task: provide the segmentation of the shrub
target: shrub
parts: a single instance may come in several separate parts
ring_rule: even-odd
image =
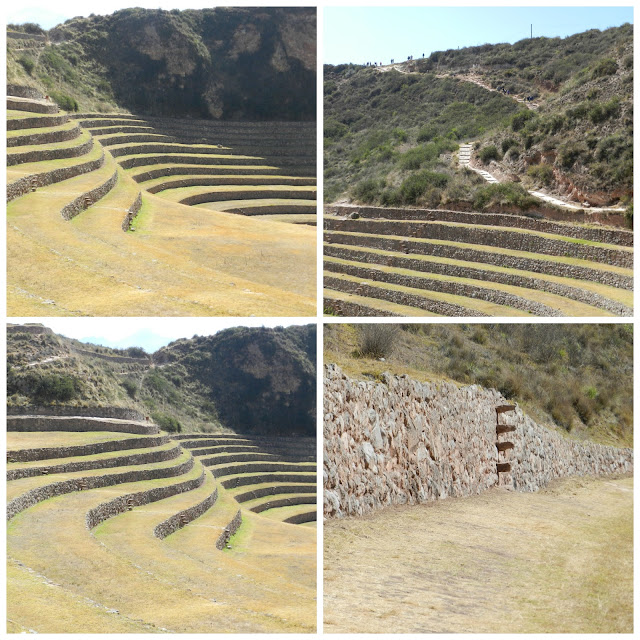
[[[394,138],[395,138],[397,142],[402,143],[407,141],[408,137],[408,135],[406,131],[402,129],[395,129],[393,132]]]
[[[527,174],[535,180],[545,185],[550,185],[553,180],[553,170],[551,166],[546,164],[539,164],[537,165],[533,165],[528,168]]]
[[[80,381],[73,377],[68,375],[42,374],[36,382],[34,386],[34,395],[37,400],[50,403],[53,402],[65,402],[70,400],[75,397],[81,387]]]
[[[427,170],[423,170],[408,177],[401,185],[399,189],[403,202],[407,204],[415,204],[419,198],[425,194],[428,190],[433,188],[440,189],[445,187],[449,179],[447,175]]]
[[[125,389],[130,398],[135,399],[138,391],[138,386],[135,381],[129,379],[125,379],[120,383]]]
[[[51,91],[50,94],[51,98],[57,103],[60,108],[66,111],[70,111],[77,112],[79,108],[77,101],[72,97],[65,94],[61,92],[55,91]]]
[[[594,79],[600,77],[609,76],[614,74],[618,71],[618,66],[615,60],[611,58],[607,58],[598,62],[598,63],[592,72],[592,78]]]
[[[491,145],[485,147],[480,150],[479,156],[480,160],[484,163],[488,163],[492,160],[500,160],[500,153],[495,145]]]
[[[507,138],[502,141],[501,146],[502,152],[505,153],[510,149],[513,147],[517,147],[517,141],[512,138]]]
[[[366,203],[374,203],[380,196],[384,185],[383,182],[373,178],[369,178],[361,181],[355,186],[352,193],[355,200]]]
[[[182,430],[182,426],[180,422],[174,417],[170,415],[158,412],[153,412],[151,416],[153,420],[161,429],[170,433],[180,433]]]
[[[528,110],[521,111],[513,115],[511,119],[511,127],[514,132],[520,131],[524,126],[528,120],[531,120],[534,116],[533,111],[526,109]]]
[[[536,199],[527,192],[521,185],[513,183],[499,183],[497,184],[491,184],[478,190],[474,199],[474,207],[482,209],[498,205],[514,205],[524,210],[531,208],[537,204]]]
[[[148,355],[144,348],[140,347],[133,346],[129,347],[125,350],[126,355],[130,357],[139,358],[143,358],[148,356]]]
[[[18,62],[30,76],[32,74],[36,64],[34,60],[30,56],[22,55],[18,60]]]
[[[360,324],[359,328],[358,343],[359,353],[361,357],[365,357],[378,358],[387,356],[392,352],[397,338],[399,334],[399,329],[398,325],[388,324]]]

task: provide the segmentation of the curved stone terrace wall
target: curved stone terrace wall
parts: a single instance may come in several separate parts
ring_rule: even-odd
[[[122,496],[101,504],[89,511],[86,516],[86,523],[87,529],[91,530],[107,519],[128,511],[131,507],[140,506],[165,499],[181,493],[195,489],[203,484],[205,478],[204,469],[202,474],[197,478],[166,486],[129,494]],[[183,473],[188,473],[189,469]]]
[[[219,537],[216,542],[216,548],[219,550],[223,550],[228,543],[232,535],[234,535],[240,527],[242,523],[242,515],[241,510],[239,510],[234,517],[225,528],[222,533]]]
[[[293,524],[301,524],[309,522],[315,522],[317,519],[317,515],[316,511],[312,511],[293,515],[283,520],[283,522]]]
[[[536,491],[554,479],[574,475],[595,475],[632,472],[634,451],[566,439],[558,433],[536,424],[517,407],[501,420],[516,428],[507,435],[513,446],[509,453],[510,472],[498,473],[497,464],[502,461],[496,443],[496,407],[509,404],[499,392],[477,386],[458,387],[451,383],[421,383],[407,377],[383,374],[381,383],[357,381],[349,378],[335,365],[327,365],[324,374],[324,512],[327,517],[361,515],[389,505],[419,503],[446,497],[471,496],[498,485],[520,491]]]
[[[110,418],[123,420],[144,421],[146,416],[136,409],[124,407],[105,406],[101,407],[81,407],[61,405],[9,405],[7,408],[7,415],[50,416],[63,416],[105,418]],[[42,327],[47,330],[42,333],[53,333],[48,327]],[[24,326],[22,325],[12,325],[15,326]]]
[[[12,84],[6,84],[6,95],[9,96],[20,97],[28,99],[43,100],[45,96],[37,88],[20,85]],[[20,36],[24,36],[26,34],[17,34]]]
[[[310,473],[306,474],[302,473],[297,474],[293,473],[279,472],[273,473],[262,473],[258,476],[254,475],[239,475],[235,477],[227,479],[221,479],[220,484],[226,489],[233,489],[242,486],[255,485],[258,477],[258,482],[308,483],[315,488],[317,477],[315,473]]]
[[[89,138],[86,142],[80,145],[73,147],[58,149],[39,149],[26,152],[7,153],[7,166],[12,166],[25,163],[48,161],[82,156],[90,152],[93,147],[93,139]]]
[[[120,166],[127,169],[143,166],[172,163],[174,164],[213,165],[262,165],[267,164],[263,158],[254,158],[236,157],[230,156],[224,157],[213,154],[205,155],[196,155],[192,153],[185,153],[181,155],[173,154],[166,154],[154,156],[135,156],[119,161]]]
[[[126,232],[127,231],[132,230],[132,225],[135,218],[138,214],[142,206],[142,194],[143,193],[139,192],[132,204],[127,211],[122,223],[122,230]]]
[[[219,209],[224,212],[248,216],[257,215],[290,214],[317,214],[317,206],[314,200],[310,200],[308,205],[275,205],[268,203],[256,206],[246,206],[239,208],[229,208],[230,201]]]
[[[58,465],[12,469],[7,470],[7,481],[17,480],[23,478],[43,475],[67,473],[81,471],[112,468],[161,462],[175,459],[180,456],[182,450],[178,444],[171,449],[159,450],[136,454],[91,460],[81,460]]]
[[[397,304],[419,308],[439,315],[461,317],[490,317],[486,313],[470,309],[463,306],[434,299],[431,299],[397,290],[375,287],[364,283],[343,279],[324,276],[324,288],[366,297],[382,299]]]
[[[216,488],[213,493],[198,504],[184,510],[172,516],[155,527],[154,534],[157,538],[163,539],[185,526],[202,515],[214,505],[218,498],[218,489]]]
[[[512,227],[567,236],[611,244],[618,244],[622,246],[633,246],[633,232],[628,230],[558,224],[554,222],[516,215],[496,213],[464,212],[449,210],[410,209],[335,205],[326,209],[336,215],[348,216],[354,213],[364,218],[396,220],[441,221],[482,225]]]
[[[409,223],[389,221],[350,220],[325,218],[325,228],[330,230],[431,239],[494,246],[502,248],[550,255],[574,257],[629,268],[633,268],[633,256],[631,252],[559,240],[533,234],[472,227],[456,226],[434,223]]]
[[[137,183],[149,181],[161,177],[202,174],[215,176],[236,175],[244,175],[248,176],[257,175],[261,175],[278,176],[282,169],[275,167],[259,169],[258,168],[234,167],[221,168],[205,166],[164,166],[159,168],[147,171],[131,176]],[[292,175],[290,171],[287,175]]]
[[[86,418],[82,417],[42,416],[15,415],[17,416],[7,416],[7,431],[25,432],[50,431],[64,431],[75,432],[90,431],[131,433],[140,435],[149,434],[159,434],[159,428],[153,424],[145,424],[133,422]]]
[[[38,188],[59,182],[83,174],[91,172],[98,169],[103,166],[105,159],[104,151],[103,150],[100,157],[86,162],[71,166],[26,176],[7,185],[7,202],[17,198]]]
[[[501,253],[429,243],[423,243],[406,240],[363,235],[352,235],[334,232],[324,233],[324,241],[330,244],[334,243],[346,245],[374,248],[388,251],[409,253],[454,259],[463,261],[476,262],[556,276],[587,280],[628,290],[633,290],[633,278],[611,272],[541,259],[519,257]]]
[[[267,184],[284,185],[314,186],[316,182],[315,178],[301,178],[273,176],[262,176],[258,179],[250,175],[246,175],[242,177],[235,176],[227,178],[216,176],[206,177],[202,176],[194,178],[179,178],[156,184],[146,189],[149,193],[157,193],[169,189],[174,189],[191,186],[229,186],[258,185],[262,186]]]
[[[22,146],[55,143],[67,141],[75,139],[81,135],[82,131],[78,126],[68,129],[60,129],[39,133],[18,136],[14,136],[7,138],[7,147],[9,148]]]
[[[347,260],[385,265],[415,271],[440,274],[452,277],[469,278],[548,292],[598,307],[622,316],[633,316],[633,310],[621,304],[589,291],[550,281],[507,273],[428,261],[384,255],[375,253],[360,251],[354,251],[329,245],[324,248],[324,255]],[[334,267],[327,270],[340,271]]]
[[[316,488],[314,484],[283,484],[253,490],[233,496],[235,500],[240,503],[267,496],[281,494],[306,493],[316,493]]]
[[[311,465],[306,465],[294,463],[274,462],[239,464],[231,466],[217,467],[215,459],[205,459],[199,460],[203,465],[209,467],[214,467],[212,471],[215,477],[218,478],[229,475],[241,474],[285,472],[292,472],[296,471],[303,472],[311,470]]]
[[[255,513],[259,513],[274,508],[278,508],[286,506],[294,506],[304,504],[316,504],[316,499],[315,495],[306,496],[292,496],[288,498],[276,499],[251,507],[250,510]]]
[[[419,276],[411,276],[389,272],[348,264],[325,261],[324,270],[335,272],[344,273],[374,281],[379,281],[405,287],[415,288],[484,300],[493,303],[523,310],[538,316],[563,316],[563,313],[547,305],[499,290],[451,281],[447,281]]]
[[[7,131],[48,127],[58,126],[68,122],[68,117],[65,113],[64,115],[54,116],[46,116],[12,119],[8,119],[6,123]]]
[[[7,96],[6,107],[8,110],[12,109],[21,111],[46,114],[54,114],[60,111],[58,106],[52,103],[34,102],[24,102],[21,100],[13,99]]]
[[[55,482],[47,485],[30,490],[7,503],[7,521],[22,511],[38,503],[53,497],[78,491],[117,485],[126,483],[176,477],[188,473],[194,466],[194,458],[190,458],[180,465],[158,469],[131,470],[127,472],[94,476],[90,476]]]
[[[331,298],[325,295],[323,299],[323,307],[329,313],[340,316],[359,317],[402,317],[401,314],[388,311],[380,310],[358,303]]]
[[[49,447],[15,450],[8,451],[7,456],[8,462],[26,462],[93,455],[117,451],[157,447],[167,443],[171,439],[166,435],[156,437],[136,438],[129,438],[84,445],[77,445],[65,447]]]
[[[84,193],[62,208],[60,212],[64,220],[69,220],[88,208],[111,191],[117,182],[118,178],[117,169],[110,178],[101,185]]]

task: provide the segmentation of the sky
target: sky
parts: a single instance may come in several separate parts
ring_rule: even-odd
[[[313,319],[273,318],[133,318],[12,318],[8,320],[11,324],[32,323],[39,323],[51,328],[55,332],[70,338],[116,348],[126,348],[130,346],[140,346],[150,353],[180,338],[191,338],[196,334],[201,336],[212,335],[223,329],[240,326],[263,327],[289,326],[299,324],[308,324]]]
[[[416,59],[435,51],[485,44],[512,43],[529,37],[532,23],[534,37],[563,37],[595,28],[601,30],[633,21],[633,10],[631,6],[586,7],[582,6],[562,7],[451,6],[447,7],[382,7],[378,6],[350,7],[324,7],[323,62],[329,64],[374,62],[388,64],[392,58],[399,63],[411,55]]]

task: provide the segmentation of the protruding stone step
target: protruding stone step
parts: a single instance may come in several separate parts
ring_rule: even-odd
[[[499,435],[503,433],[505,433],[512,432],[516,430],[516,426],[514,425],[498,425],[496,428],[496,433]]]
[[[497,463],[496,468],[498,473],[503,473],[511,471],[511,464],[509,463]]]
[[[514,448],[514,443],[510,442],[498,442],[497,441],[496,446],[499,452],[502,452]]]

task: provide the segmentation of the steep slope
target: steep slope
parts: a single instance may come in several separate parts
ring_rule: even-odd
[[[16,408],[27,405],[60,405],[71,408],[90,406],[133,408],[153,417],[166,430],[206,431],[252,433],[256,435],[315,436],[315,325],[272,329],[235,328],[223,331],[213,336],[179,340],[149,356],[137,348],[115,350],[68,339],[33,325],[10,325],[7,334],[8,373],[7,388],[9,405]]]

